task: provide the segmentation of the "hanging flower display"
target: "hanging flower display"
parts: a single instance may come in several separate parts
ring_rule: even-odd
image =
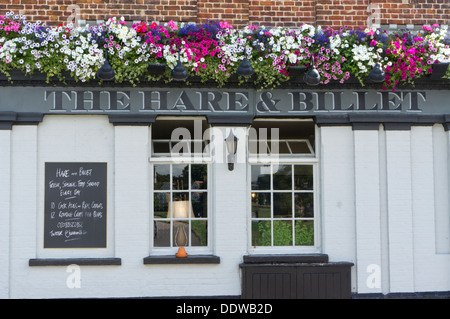
[[[38,72],[46,74],[48,82],[54,78],[63,80],[68,74],[77,81],[85,82],[97,80],[97,72],[107,59],[114,71],[116,82],[128,82],[135,85],[139,80],[156,81],[171,81],[170,73],[180,61],[191,77],[198,77],[202,82],[211,81],[222,87],[235,76],[236,70],[242,61],[249,62],[254,71],[253,84],[263,88],[276,87],[289,80],[295,67],[301,67],[305,70],[315,67],[320,77],[320,84],[343,83],[353,76],[364,85],[370,72],[376,66],[381,68],[385,75],[385,81],[379,85],[385,90],[396,90],[400,85],[413,84],[418,78],[430,76],[438,63],[446,68],[450,60],[450,36],[447,30],[436,25],[423,27],[419,32],[406,31],[390,32],[379,29],[362,29],[353,30],[343,27],[338,30],[317,28],[306,24],[294,29],[250,25],[239,30],[224,21],[210,21],[206,23],[177,25],[174,21],[161,24],[141,22],[128,27],[124,19],[109,18],[106,22],[95,25],[75,28],[71,25],[62,25],[51,27],[40,22],[28,22],[25,16],[10,12],[0,16],[0,71],[10,79],[10,70],[20,70],[29,75]],[[150,73],[151,65],[162,66],[163,73]],[[248,79],[239,76],[240,84]],[[445,76],[450,79],[450,70]]]

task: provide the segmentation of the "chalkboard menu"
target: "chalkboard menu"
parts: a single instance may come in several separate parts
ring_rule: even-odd
[[[56,163],[45,163],[45,198],[44,221],[44,248],[106,248],[107,197],[107,163]]]

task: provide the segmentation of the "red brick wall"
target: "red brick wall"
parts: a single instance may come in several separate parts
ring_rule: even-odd
[[[393,24],[403,25],[410,24],[420,25],[427,24],[450,24],[450,0],[32,0],[0,0],[0,15],[10,11],[24,14],[32,21],[42,20],[52,25],[66,22],[74,11],[69,10],[69,6],[74,5],[79,6],[80,20],[104,20],[109,17],[124,17],[128,21],[144,20],[164,22],[171,20],[182,22],[204,22],[209,19],[226,21],[236,27],[240,27],[250,24],[291,27],[307,23],[325,26],[338,27],[346,25],[350,27],[367,26],[369,15],[373,18],[379,13],[379,21],[370,20],[382,25]],[[369,5],[377,10],[369,11]]]

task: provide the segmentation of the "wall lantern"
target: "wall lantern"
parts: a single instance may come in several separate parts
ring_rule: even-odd
[[[254,71],[251,65],[246,57],[245,56],[242,62],[241,62],[236,71],[237,75],[241,76],[248,77],[252,76],[254,73]]]
[[[187,71],[182,64],[180,58],[179,51],[178,53],[178,59],[177,64],[171,72],[171,76],[173,80],[180,81],[185,81],[188,77],[188,73]]]
[[[236,150],[237,152],[237,147],[238,137],[234,136],[232,131],[230,131],[230,133],[226,139],[224,140],[226,144],[228,156],[227,158],[228,162],[228,170],[231,171],[234,169],[235,158]]]
[[[373,82],[380,83],[385,81],[385,73],[382,68],[380,64],[381,63],[376,63],[374,67],[369,74],[368,78]]]
[[[319,73],[315,67],[314,60],[314,58],[312,58],[311,69],[306,73],[304,77],[304,81],[309,85],[315,86],[319,84],[320,84],[321,78]]]
[[[99,69],[97,73],[97,77],[101,80],[106,81],[110,81],[114,79],[115,78],[115,74],[114,70],[111,65],[110,65],[107,57],[107,53],[105,51],[105,59],[104,63]]]

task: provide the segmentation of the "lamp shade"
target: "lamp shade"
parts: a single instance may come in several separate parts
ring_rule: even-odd
[[[238,67],[236,71],[237,75],[241,76],[248,77],[254,74],[254,72],[253,68],[247,58],[244,58],[243,60]]]
[[[174,201],[173,204],[173,214],[174,218],[188,218],[189,216],[189,201]]]
[[[385,73],[379,63],[376,63],[374,67],[369,74],[369,80],[371,80],[373,82],[380,83],[385,81]]]
[[[169,218],[172,217],[172,212],[173,214],[173,218],[188,218],[189,216],[189,212],[191,212],[191,218],[192,218],[196,217],[194,215],[192,206],[188,200],[181,200],[177,201],[173,201],[169,202],[168,209],[168,213],[167,217]]]
[[[100,80],[109,81],[113,80],[115,78],[115,74],[114,70],[110,64],[109,63],[107,56],[107,54],[105,54],[105,59],[104,63],[99,69],[97,73],[97,76]]]

